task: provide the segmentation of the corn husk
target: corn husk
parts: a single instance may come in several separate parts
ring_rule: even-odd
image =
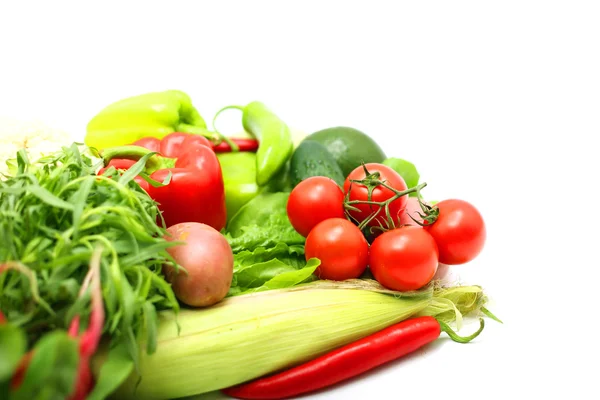
[[[229,298],[210,308],[195,310],[181,310],[177,318],[171,313],[161,313],[157,352],[152,355],[140,354],[139,373],[133,373],[115,394],[117,399],[165,399],[195,395],[228,387],[305,362],[334,349],[362,338],[415,315],[432,315],[451,312],[460,314],[459,310],[446,300],[438,301],[433,295],[443,293],[432,286],[416,292],[402,293],[387,290],[373,280],[351,280],[342,282],[318,281],[288,289],[270,291]]]

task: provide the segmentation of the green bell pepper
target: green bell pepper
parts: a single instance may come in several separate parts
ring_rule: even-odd
[[[225,189],[225,197],[228,222],[233,217],[242,206],[259,194],[259,188],[256,179],[256,154],[251,152],[232,152],[230,153],[219,153],[217,156],[221,165],[222,172]]]
[[[154,92],[131,97],[120,100],[107,106],[89,121],[85,138],[85,144],[100,150],[109,147],[127,145],[145,137],[155,137],[161,139],[172,132],[184,132],[202,135],[214,139],[214,134],[208,131],[205,121],[193,105],[190,98],[186,93],[176,90],[169,90],[161,92]]]

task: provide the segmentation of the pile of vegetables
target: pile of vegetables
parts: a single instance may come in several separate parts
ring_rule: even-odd
[[[13,172],[0,182],[0,399],[99,399],[110,398],[170,399],[218,390],[240,399],[282,399],[326,388],[409,353],[437,339],[442,332],[458,343],[473,341],[484,330],[484,316],[498,320],[485,306],[488,299],[480,286],[447,286],[433,279],[440,264],[453,265],[468,263],[482,251],[487,237],[483,218],[474,205],[462,200],[425,201],[420,191],[426,187],[412,162],[390,157],[366,134],[350,127],[334,127],[315,132],[296,144],[287,124],[261,102],[225,107],[215,115],[211,130],[186,93],[173,90],[130,97],[108,105],[88,122],[85,144],[74,143],[37,160],[21,149],[8,162]],[[229,109],[239,110],[245,137],[227,137],[214,128],[216,118]],[[466,314],[480,319],[480,329],[465,337],[457,333]]]

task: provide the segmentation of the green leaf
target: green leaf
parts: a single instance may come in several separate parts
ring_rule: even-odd
[[[84,210],[87,203],[87,200],[93,186],[95,177],[91,176],[83,180],[81,185],[71,198],[71,202],[74,206],[73,213],[73,231],[77,231],[82,221],[81,218]]]
[[[151,178],[149,174],[142,172],[138,175],[152,186],[156,188],[161,187],[167,186],[170,182],[172,178],[172,173],[170,170],[169,172],[165,178],[162,183]]]
[[[31,185],[26,187],[26,191],[32,194],[48,205],[58,208],[63,209],[70,211],[74,211],[74,205],[66,201],[61,199],[53,194],[43,187]]]
[[[123,185],[126,185],[142,172],[145,170],[148,159],[158,153],[154,152],[149,152],[149,153],[140,158],[136,163],[132,166],[119,178],[118,182]]]
[[[88,396],[86,400],[102,400],[106,398],[116,390],[127,378],[133,372],[134,364],[129,354],[126,345],[122,343],[112,348],[108,353],[108,358],[101,366],[99,370],[94,388]]]
[[[275,247],[267,248],[259,247],[252,251],[243,251],[234,255],[234,274],[232,284],[227,296],[233,296],[251,291],[264,290],[271,288],[287,287],[295,285],[298,281],[303,281],[312,274],[318,265],[307,264],[304,255],[304,246],[300,245],[289,246],[284,243],[278,243]]]
[[[245,250],[235,254],[234,257],[234,271],[250,266],[254,264],[271,260],[276,258],[281,261],[296,268],[304,267],[306,263],[304,256],[304,245],[293,245],[289,246],[285,243],[277,243],[274,247],[266,248],[262,247],[258,247],[251,251]]]
[[[384,159],[383,164],[388,166],[397,172],[404,179],[406,183],[408,188],[416,187],[419,183],[420,175],[417,170],[414,164],[410,162],[403,159],[397,158],[389,158],[385,160]],[[415,197],[416,193],[412,193],[408,196]]]
[[[307,262],[306,267],[299,270],[290,271],[279,274],[268,281],[258,288],[249,290],[249,292],[255,292],[292,287],[308,280],[313,276],[313,274],[320,264],[320,259],[312,258]]]
[[[297,271],[297,269],[277,259],[271,259],[271,260],[250,265],[246,267],[242,267],[239,272],[236,273],[237,285],[244,289],[257,287],[261,286],[275,277],[284,273]]]
[[[23,382],[12,398],[16,400],[44,399],[51,400],[65,399],[74,391],[79,362],[78,343],[67,335],[65,331],[53,331],[42,337],[37,343],[33,350],[33,356],[25,374]]]
[[[227,234],[226,237],[234,253],[237,253],[246,250],[252,251],[259,247],[269,248],[275,246],[279,243],[284,243],[291,246],[302,246],[305,242],[305,238],[298,234],[291,225],[287,217],[272,216],[265,226],[260,226],[255,225],[245,228],[242,235],[234,238]]]
[[[0,325],[0,382],[7,380],[12,376],[22,357],[25,353],[27,344],[25,334],[22,329],[10,324]]]
[[[227,226],[227,230],[234,238],[242,235],[247,227],[254,226],[263,226],[268,225],[267,221],[273,220],[285,225],[283,222],[287,219],[287,210],[286,210],[289,193],[278,192],[280,193],[262,193],[251,200],[241,208],[231,220]],[[280,219],[281,215],[286,219]],[[272,219],[273,215],[276,218]]]
[[[145,302],[143,310],[144,310],[144,314],[146,333],[146,345],[148,354],[152,354],[156,351],[157,345],[157,330],[158,322],[156,310],[153,304],[149,302]]]
[[[226,236],[235,254],[244,250],[252,251],[259,247],[269,248],[274,247],[280,242],[291,246],[296,245],[304,246],[305,238],[295,231],[287,215],[287,201],[290,193],[262,193],[243,206],[228,224]]]

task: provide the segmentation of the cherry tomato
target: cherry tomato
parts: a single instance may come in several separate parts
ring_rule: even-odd
[[[438,251],[436,243],[432,236],[425,230],[414,226],[406,226],[398,229],[387,231],[376,238],[371,246],[369,260],[370,269],[377,281],[387,288],[399,291],[407,291],[416,290],[428,284],[435,275],[438,264]]]
[[[350,191],[349,200],[371,201],[380,202],[387,200],[396,194],[383,186],[376,187],[372,192],[371,199],[368,198],[368,189],[365,185],[354,183],[350,184],[350,180],[362,180],[366,177],[363,165],[353,170],[348,176],[344,184],[344,194]],[[397,190],[402,191],[407,189],[407,185],[401,175],[386,165],[375,163],[364,164],[370,174],[380,172],[380,180]],[[359,222],[363,221],[376,211],[378,210],[379,206],[366,204],[355,204],[354,206],[362,211],[350,211],[350,215]],[[389,206],[390,215],[397,225],[402,211],[406,206],[408,194],[393,201]],[[379,221],[384,227],[388,227],[385,211],[382,207],[377,213],[377,216],[367,225],[372,226],[380,226]]]
[[[291,223],[295,230],[303,236],[307,237],[311,230],[319,223],[330,218],[344,218],[344,209],[343,204],[344,196],[342,190],[332,179],[321,176],[316,176],[305,179],[294,188],[290,194],[287,205],[287,213]]]
[[[484,245],[486,238],[486,230],[484,221],[478,210],[472,205],[466,201],[455,199],[448,199],[440,202],[436,205],[439,211],[438,217],[431,225],[427,225],[425,228],[433,237],[438,245],[440,262],[444,264],[453,265],[463,264],[472,260],[480,253]]]
[[[346,219],[340,218],[332,218],[321,222],[313,228],[307,238],[305,246],[305,256],[307,261],[314,257],[321,259],[321,263],[315,272],[321,279],[342,280],[357,278],[365,271],[368,262],[369,246],[364,236],[358,227]]]

